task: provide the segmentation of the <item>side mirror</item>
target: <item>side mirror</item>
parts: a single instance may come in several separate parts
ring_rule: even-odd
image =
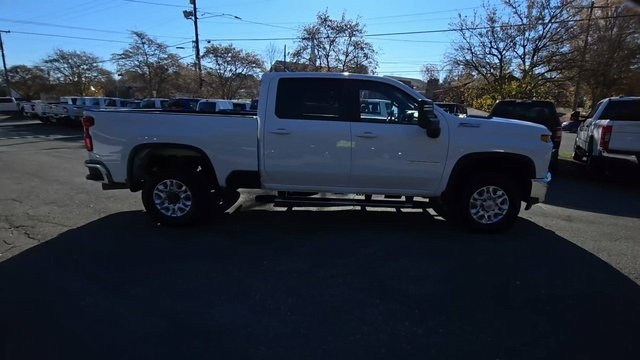
[[[421,128],[426,129],[427,136],[431,138],[437,138],[440,136],[441,130],[439,121],[435,115],[434,107],[433,102],[426,100],[419,100],[418,105],[418,124]]]

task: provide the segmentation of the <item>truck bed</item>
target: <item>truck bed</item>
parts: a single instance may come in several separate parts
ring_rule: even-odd
[[[216,175],[222,184],[230,172],[235,170],[258,171],[258,132],[257,117],[248,115],[232,115],[185,113],[162,111],[108,110],[87,110],[84,114],[94,118],[95,124],[91,129],[94,151],[90,153],[90,158],[102,161],[110,170],[114,182],[126,183],[128,159],[120,158],[136,152],[134,148],[151,144],[189,144],[204,151],[211,161],[216,164]]]

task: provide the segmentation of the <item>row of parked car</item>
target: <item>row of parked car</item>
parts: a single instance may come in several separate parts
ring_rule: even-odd
[[[239,100],[208,99],[192,98],[149,98],[140,100],[136,99],[125,99],[110,97],[87,97],[63,96],[55,103],[40,101],[15,103],[16,110],[22,112],[23,116],[39,119],[43,122],[74,122],[79,124],[85,110],[106,109],[152,110],[169,111],[210,113],[229,112],[247,112],[256,111],[252,107],[252,102]]]

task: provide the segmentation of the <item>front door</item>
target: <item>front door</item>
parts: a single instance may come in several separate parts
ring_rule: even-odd
[[[356,92],[360,110],[356,120],[352,124],[352,160],[350,182],[352,188],[366,189],[372,193],[404,193],[427,194],[436,191],[442,175],[447,155],[448,143],[448,129],[445,121],[441,120],[442,133],[437,139],[427,137],[425,130],[417,126],[417,100],[402,89],[387,83],[359,80],[351,82],[351,91]],[[385,110],[386,116],[380,116],[376,113],[372,113],[372,108]],[[378,104],[373,108],[371,104]],[[351,100],[357,97],[351,96]]]

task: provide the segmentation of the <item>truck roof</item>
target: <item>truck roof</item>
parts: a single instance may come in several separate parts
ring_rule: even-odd
[[[274,78],[278,79],[279,78],[346,78],[362,80],[369,80],[386,83],[401,87],[407,90],[420,99],[428,99],[416,90],[398,80],[388,77],[364,74],[346,73],[324,72],[268,72],[263,75],[262,80],[265,81]]]

